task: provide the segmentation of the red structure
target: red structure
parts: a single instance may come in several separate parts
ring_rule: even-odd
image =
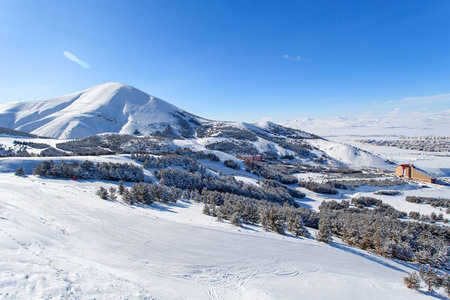
[[[264,160],[262,159],[262,155],[255,155],[252,154],[248,155],[238,155],[237,158],[238,158],[244,161],[245,162],[249,162],[260,161]]]

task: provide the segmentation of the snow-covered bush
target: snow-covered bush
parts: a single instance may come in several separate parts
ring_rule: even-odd
[[[319,230],[316,235],[316,240],[320,242],[329,243],[332,241],[332,236],[331,231],[330,224],[329,220],[325,217],[321,217],[319,223]]]
[[[382,204],[383,203],[382,200],[377,199],[372,197],[360,196],[362,197],[354,198],[351,201],[351,203],[359,208],[374,206],[378,206]]]
[[[409,214],[409,218],[416,220],[419,220],[420,218],[420,214],[419,212],[411,211]]]
[[[388,195],[390,196],[402,194],[401,193],[400,191],[390,190],[379,190],[381,191],[376,191],[375,194],[378,195]]]
[[[408,276],[403,277],[404,282],[408,289],[418,289],[421,287],[420,283],[421,281],[419,275],[416,273],[418,272],[413,272],[407,275]]]
[[[102,187],[100,187],[99,190],[97,190],[96,194],[101,198],[105,200],[109,199],[108,198],[108,193],[106,189]]]
[[[216,155],[213,153],[207,153],[206,155],[206,159],[207,159],[214,162],[219,162],[220,160],[220,158]]]
[[[16,170],[14,174],[17,176],[25,176],[25,171],[23,167],[22,166],[17,169]]]
[[[225,166],[236,170],[240,169],[240,167],[238,163],[233,160],[225,160],[224,163]]]
[[[428,289],[428,291],[432,291],[433,289],[434,288],[439,286],[438,281],[439,281],[437,273],[434,269],[430,268],[426,269],[423,267],[422,266],[419,270],[419,275],[423,282],[427,285]]]
[[[338,194],[338,192],[334,187],[329,184],[325,183],[321,183],[310,181],[301,181],[297,184],[301,187],[308,189],[317,193],[328,194]]]

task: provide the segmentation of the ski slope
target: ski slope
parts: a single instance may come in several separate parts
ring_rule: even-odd
[[[3,172],[0,176],[0,299],[7,299],[154,299],[388,299],[426,299],[429,295],[424,292],[411,291],[404,287],[402,277],[418,267],[412,264],[390,260],[352,248],[341,243],[323,244],[312,239],[296,238],[263,231],[257,226],[239,228],[202,214],[202,204],[183,201],[170,205],[154,204],[150,207],[128,206],[118,202],[101,200],[95,193],[99,186],[110,187],[117,183],[79,180],[46,179],[29,176],[24,178]]]

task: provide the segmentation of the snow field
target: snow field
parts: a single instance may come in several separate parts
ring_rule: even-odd
[[[258,226],[235,227],[226,222],[219,222],[201,213],[202,205],[183,201],[170,205],[155,204],[149,207],[127,206],[121,203],[102,200],[94,194],[100,185],[107,188],[117,184],[109,182],[44,179],[31,176],[24,178],[0,172],[0,299],[76,298],[117,299],[268,299],[416,299],[426,298],[426,294],[409,290],[404,287],[402,277],[416,268],[414,264],[399,263],[349,247],[338,242],[330,245],[318,243],[312,239],[295,238],[262,231]]]

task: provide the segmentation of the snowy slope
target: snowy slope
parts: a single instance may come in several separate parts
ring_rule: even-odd
[[[450,177],[450,152],[429,152],[414,150],[403,149],[395,147],[379,146],[358,142],[358,140],[371,139],[380,139],[380,136],[335,136],[333,140],[363,149],[384,158],[389,160],[398,164],[410,163],[436,177]]]
[[[392,170],[396,167],[384,161],[385,160],[370,153],[371,152],[362,151],[351,146],[339,143],[326,140],[315,139],[313,140],[308,140],[308,143],[322,151],[331,157],[349,166],[358,168],[365,167],[379,168],[383,169]]]
[[[258,227],[239,228],[201,214],[202,205],[188,202],[167,205],[155,204],[150,207],[127,206],[117,202],[104,201],[93,194],[99,186],[109,187],[110,183],[102,182],[43,179],[31,176],[24,178],[0,172],[0,266],[0,299],[15,299],[61,298],[70,299],[307,299],[426,299],[427,294],[406,289],[401,278],[416,268],[413,264],[400,263],[358,250],[337,242],[330,245],[319,243],[311,239],[302,239],[265,232]]]
[[[198,117],[130,86],[112,82],[69,95],[39,101],[8,103],[0,103],[0,126],[57,139],[76,139],[104,133],[116,133],[143,136],[151,135],[172,140],[181,140],[190,139],[209,149],[217,149],[232,154],[266,153],[279,156],[294,155],[300,160],[307,163],[319,157],[328,155],[326,149],[313,150],[305,141],[316,141],[319,137],[297,129],[293,129],[269,122],[262,122],[255,124],[237,122],[213,121]],[[365,153],[362,160],[356,155],[333,156],[333,151],[329,155],[347,165],[364,167],[376,160]],[[0,146],[9,151],[27,151],[34,154],[39,154],[41,150],[35,150],[19,145],[11,145],[15,140],[5,141]],[[347,153],[358,153],[358,150],[347,148]],[[378,162],[376,167],[383,167]],[[317,145],[323,145],[317,140]]]
[[[33,133],[39,135],[63,139],[79,138],[106,132],[111,132],[131,134],[137,129],[143,134],[147,134],[156,130],[164,130],[167,125],[179,126],[180,118],[187,122],[197,123],[200,119],[162,100],[149,95],[132,87],[118,83],[113,82],[93,87],[83,91],[65,96],[44,100],[27,102],[5,103],[0,103],[0,126]]]

